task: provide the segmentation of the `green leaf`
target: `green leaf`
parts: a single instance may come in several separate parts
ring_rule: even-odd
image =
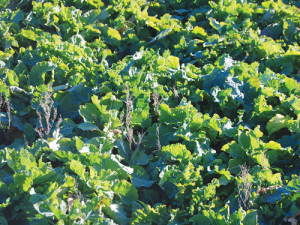
[[[80,86],[74,87],[72,88],[67,95],[62,98],[60,102],[60,112],[62,116],[63,117],[68,118],[72,118],[70,119],[76,118],[79,114],[78,110],[81,102],[86,102],[90,100],[89,92],[90,93],[91,92],[91,88],[89,87],[82,87],[82,85],[78,85]]]
[[[230,224],[233,225],[240,225],[242,222],[245,216],[246,212],[243,210],[241,209],[243,208],[239,208],[238,211],[235,212],[230,215]]]
[[[60,129],[60,133],[65,136],[67,136],[71,134],[74,128],[78,127],[77,126],[73,121],[74,120],[69,119],[65,119],[62,121],[62,125],[61,123],[62,127]]]
[[[262,166],[262,168],[267,169],[271,168],[270,167],[269,161],[265,154],[261,151],[259,153],[252,156],[255,162]]]
[[[9,4],[9,0],[1,0],[0,3],[0,8],[1,10],[7,8],[5,7]],[[7,223],[7,222],[6,221],[6,223]]]
[[[276,151],[275,150],[271,150],[271,151],[266,152],[266,157],[267,157],[269,162],[271,165],[277,161],[278,159],[278,155]]]
[[[40,214],[46,217],[50,217],[54,216],[54,214],[51,209],[50,210],[49,203],[47,202],[39,202],[34,204],[33,203],[33,207],[37,210],[37,212]]]
[[[0,182],[0,199],[1,203],[7,202],[6,201],[11,195],[11,194],[7,185],[1,181]]]
[[[168,220],[169,216],[168,217],[167,209],[166,205],[158,204],[152,207],[142,202],[141,203],[144,207],[143,209],[139,209],[133,213],[133,214],[130,220],[130,224],[135,225],[143,224],[147,225],[154,224],[168,224]]]
[[[116,47],[118,47],[122,38],[119,32],[115,29],[103,24],[98,24],[101,26],[98,26],[100,31],[104,38],[104,40],[105,42],[110,44]]]
[[[103,105],[107,106],[107,110],[108,109],[120,110],[123,106],[123,102],[122,101],[117,99],[115,95],[114,96],[112,92],[109,92],[111,93],[107,93],[103,98],[102,96],[101,100],[98,100],[98,97],[94,95],[94,96],[90,97],[95,105],[97,101],[97,105]]]
[[[250,133],[246,134],[245,133],[241,133],[238,138],[239,142],[239,144],[244,150],[253,149],[259,148],[259,144],[256,138],[253,137]]]
[[[8,223],[5,217],[1,216],[0,217],[0,224],[3,225],[8,225]],[[1,9],[1,4],[0,7]]]
[[[19,86],[19,81],[18,77],[14,71],[12,70],[8,70],[6,73],[6,77],[7,75],[9,85],[14,86],[20,87]]]
[[[15,73],[19,76],[27,73],[27,68],[23,62],[21,61],[20,60],[18,64],[14,69]]]
[[[134,166],[134,173],[131,174],[132,177],[131,178],[132,184],[137,188],[144,186],[144,187],[148,187],[152,186],[152,185],[155,181],[149,179],[149,175],[146,172],[143,167],[139,166]]]
[[[33,127],[30,123],[25,123],[24,126],[24,137],[25,139],[28,143],[30,145],[32,144],[36,137],[35,136],[35,131]]]
[[[293,68],[293,64],[290,62],[286,63],[285,62],[282,66],[281,73],[286,75],[290,75],[292,74],[294,69]]]
[[[245,162],[243,158],[239,156],[233,159],[230,159],[229,163],[228,164],[228,170],[229,170],[231,174],[235,174],[236,175],[241,171],[240,166],[244,164]]]
[[[108,37],[118,40],[119,42],[122,38],[117,30],[114,29],[109,27],[107,32],[108,36]]]
[[[191,152],[186,149],[186,146],[179,143],[170,145],[166,146],[163,146],[161,152],[164,157],[169,160],[179,160],[180,162],[184,160],[185,161],[189,160],[191,157]]]
[[[130,160],[130,164],[131,166],[140,165],[147,165],[149,160],[152,157],[148,155],[143,151],[135,150]]]
[[[113,185],[112,190],[116,193],[121,194],[122,198],[122,202],[126,204],[129,204],[133,202],[138,200],[138,194],[137,189],[133,186],[135,185],[131,184],[125,180],[122,180]]]
[[[70,169],[75,173],[80,176],[83,180],[87,180],[88,176],[88,174],[89,173],[85,172],[86,168],[86,166],[75,160],[72,160],[70,163]]]
[[[235,158],[239,156],[244,157],[246,157],[246,153],[245,149],[244,149],[234,141],[230,142],[232,143],[225,144],[222,148],[222,151],[224,151],[228,153],[233,157],[231,158]]]
[[[209,23],[214,29],[218,31],[219,34],[221,34],[226,30],[226,23],[222,22],[220,23],[214,18],[210,18],[212,17],[208,18],[209,19]],[[225,27],[225,30],[224,29]]]
[[[37,86],[45,83],[45,73],[49,71],[53,71],[57,67],[56,64],[55,64],[51,62],[40,62],[35,66],[33,66],[29,74],[28,82],[28,86],[29,85]]]
[[[252,210],[248,210],[246,216],[244,217],[243,224],[256,225],[257,223],[257,212],[258,211],[254,210],[250,209]]]
[[[30,189],[33,184],[33,178],[29,173],[23,172],[19,172],[21,173],[15,174],[13,176],[15,183],[19,189],[20,193],[22,193],[26,192]]]
[[[300,86],[297,81],[291,78],[285,78],[283,83],[286,90],[287,89],[290,96],[291,93],[295,93],[293,92],[298,91]]]
[[[106,154],[101,155],[101,156],[98,154],[91,154],[90,156],[90,160],[97,172],[101,171],[102,169],[106,170],[110,169],[111,170],[118,171],[118,176],[123,179],[127,179],[129,176],[130,173],[131,175],[134,171],[134,169],[130,167],[126,166],[119,162],[117,158],[113,155],[110,156]],[[98,162],[98,161],[100,157],[100,162]]]
[[[21,31],[20,35],[23,36],[23,37],[33,41],[37,41],[38,36],[34,31],[28,30],[21,30]]]
[[[96,21],[100,19],[101,14],[101,10],[97,9],[92,10],[88,11],[82,15],[82,19],[81,17],[83,23],[88,25],[91,24],[95,23]]]
[[[205,32],[204,28],[197,26],[195,26],[192,33],[197,37],[204,39],[209,35]]]
[[[246,113],[249,113],[252,109],[253,111],[253,100],[258,97],[261,92],[261,85],[260,80],[254,77],[250,77],[250,78],[245,79],[243,87],[243,92],[245,97],[244,100],[244,106]]]
[[[151,187],[154,182],[155,184],[155,181],[151,180],[150,180],[147,178],[146,177],[144,178],[140,176],[136,176],[136,178],[133,174],[131,180],[132,180],[132,184],[137,188],[144,187]]]
[[[132,119],[131,121],[132,125],[139,126],[143,127],[141,128],[146,128],[151,126],[151,122],[152,122],[150,118],[149,117],[149,111],[144,110],[139,108],[136,108],[132,113]]]
[[[264,181],[268,186],[281,185],[282,185],[281,174],[279,173],[272,174],[274,173],[269,169],[267,170],[262,170],[259,172],[254,174],[255,180],[257,180]]]
[[[172,114],[172,112],[170,108],[167,104],[162,103],[162,104],[159,105],[160,117],[160,122],[163,123],[172,123],[177,122],[177,120]]]
[[[13,116],[11,119],[12,126],[17,127],[19,130],[24,131],[25,127],[24,126],[25,121],[21,117]]]
[[[295,23],[294,23],[290,20],[288,19],[283,21],[283,35],[286,40],[291,41],[291,40],[296,29]],[[291,74],[286,74],[289,75]]]
[[[101,126],[101,119],[100,115],[104,113],[106,108],[105,106],[101,107],[101,110],[99,110],[97,106],[95,104],[91,103],[86,103],[85,106],[80,106],[79,114],[83,117],[85,122],[90,122],[88,123],[94,124],[99,127]]]
[[[74,46],[83,47],[85,47],[86,43],[86,42],[82,36],[83,35],[78,34],[77,35],[73,35],[68,41],[70,43]]]
[[[255,104],[254,106],[254,110],[259,113],[272,111],[272,106],[267,104],[267,101],[263,95],[261,95],[256,99],[254,100]]]
[[[191,97],[190,95],[190,100],[195,103],[200,102],[202,102],[204,98],[204,92],[206,91],[198,89],[195,91],[193,91]]]
[[[128,164],[129,160],[130,162],[131,149],[130,149],[128,144],[124,143],[125,142],[121,139],[118,139],[117,142],[118,151],[121,157],[122,156]]]
[[[51,179],[54,179],[57,174],[55,170],[51,168],[47,167],[47,165],[42,163],[42,162],[40,159],[39,166],[39,170],[33,170],[35,174],[34,180],[33,181],[34,185],[43,184],[47,182],[51,181]]]
[[[288,124],[291,119],[291,117],[289,116],[284,116],[280,114],[276,114],[267,124],[266,128],[269,134],[270,135],[274,133],[275,132],[279,131],[280,129],[288,127]]]
[[[149,43],[150,44],[156,41],[156,40],[160,40],[166,37],[167,35],[168,37],[168,34],[172,32],[173,28],[173,26],[170,26],[169,28],[160,32],[156,37],[152,39]]]
[[[167,60],[167,64],[165,64],[171,67],[169,68],[175,69],[179,69],[180,67],[180,63],[179,65],[180,61],[179,63],[179,58],[174,56],[169,56]]]
[[[115,223],[114,220],[107,218],[105,218],[102,222],[101,220],[101,224],[104,225],[119,225]]]
[[[287,187],[289,190],[293,190],[295,191],[300,190],[300,180],[296,175],[292,180],[288,182]]]
[[[197,224],[214,225],[212,224],[220,225],[224,225],[228,224],[228,223],[220,213],[212,211],[213,210],[203,210],[199,216],[199,214],[191,218],[191,221],[194,223],[192,224]]]
[[[99,146],[98,150],[100,154],[102,154],[107,153],[108,155],[112,154],[112,151],[114,147],[114,145],[115,144],[111,143],[110,139],[103,137],[96,137],[91,139],[90,138],[89,143],[95,146]]]
[[[178,141],[179,138],[178,138],[176,133],[175,132],[177,131],[176,127],[174,127],[170,125],[167,126],[165,125],[159,127],[159,138],[161,146],[165,146],[169,144],[171,143],[169,142],[174,142]],[[148,134],[146,139],[145,137],[145,146],[149,147],[150,148],[154,148],[158,147],[157,144],[157,140],[158,138],[156,134],[156,128],[158,125],[159,124],[154,124],[147,130]]]
[[[54,214],[56,218],[57,219],[64,218],[66,213],[67,213],[67,211],[68,207],[66,202],[60,199],[58,199],[58,203],[55,204],[57,205],[51,206],[50,207],[50,208]],[[86,201],[89,202],[89,200]]]
[[[98,126],[95,125],[90,123],[91,122],[83,122],[85,123],[81,123],[78,125],[78,129],[79,128],[86,131],[92,131],[96,130],[100,131],[99,127],[98,129]]]
[[[284,196],[284,195],[288,196],[290,195],[292,191],[288,189],[291,187],[276,187],[276,188],[267,193],[266,194],[264,197],[265,202],[270,202],[268,203],[276,204],[276,201],[281,201]]]
[[[103,20],[104,20],[109,17],[109,14],[107,9],[103,9],[105,10],[102,10],[100,14],[100,18],[98,19]]]
[[[8,150],[6,153],[6,159],[9,166],[16,174],[19,171],[30,171],[32,168],[37,166],[37,164],[34,157],[33,156],[30,152],[22,148],[19,153],[14,149],[12,150]]]
[[[189,221],[193,222],[193,225],[201,224],[206,225],[212,225],[212,224],[209,218],[205,216],[200,213],[197,214],[192,216]]]

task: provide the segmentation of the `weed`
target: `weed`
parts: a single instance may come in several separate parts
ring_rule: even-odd
[[[125,130],[123,126],[124,115],[123,112],[120,116],[120,121],[121,125],[120,129],[120,133],[125,134],[126,132],[126,138],[128,142],[130,151],[130,157],[132,156],[133,152],[134,151],[140,148],[141,143],[143,142],[143,137],[144,139],[145,132],[137,133],[137,137],[134,136],[134,131],[131,124],[132,117],[131,113],[134,101],[133,94],[130,94],[129,87],[127,83],[126,90],[126,98],[125,105],[126,103],[125,120]],[[121,147],[125,150],[124,144],[121,136],[119,140],[120,140]]]
[[[76,180],[75,181],[74,186],[74,190],[73,192],[69,192],[67,201],[68,203],[68,211],[70,212],[72,208],[73,204],[76,199],[79,199],[81,201],[83,200],[83,196],[79,190],[78,188],[78,184]]]
[[[179,101],[179,95],[177,89],[178,88],[174,85],[173,84],[173,89],[174,97],[177,104]]]
[[[160,97],[161,96],[157,93],[153,93],[152,96],[154,102],[153,106],[154,104],[154,110],[157,115],[159,112],[159,106],[161,102],[159,101]]]
[[[7,113],[8,125],[5,125],[0,119],[0,127],[3,131],[5,138],[7,144],[8,142],[10,137],[11,119],[11,109],[9,100],[0,94],[0,113],[2,110]]]
[[[56,130],[62,121],[62,119],[60,116],[57,121],[56,120],[57,119],[57,107],[56,109],[54,105],[54,101],[52,98],[52,92],[48,91],[47,90],[44,94],[43,98],[40,98],[40,102],[39,100],[40,105],[36,111],[38,118],[40,126],[35,129],[35,130],[43,141],[45,137],[47,140],[50,136],[50,132],[55,122],[56,121]],[[43,112],[46,124],[46,127],[43,127],[42,119],[42,115],[39,110],[40,106],[41,107]],[[52,83],[51,83],[48,90],[53,88],[52,87]]]
[[[243,210],[248,210],[250,206],[249,203],[249,199],[251,195],[252,187],[252,183],[250,179],[249,181],[249,172],[250,168],[246,166],[246,164],[240,166],[241,170],[241,177],[243,182],[238,184],[238,192],[239,196],[238,200],[240,207],[242,207],[245,209]]]
[[[295,225],[299,224],[297,219],[295,218],[299,216],[300,216],[300,210],[299,212],[294,214],[293,217],[287,216],[289,217],[284,218],[284,222],[288,222],[292,224],[290,225]]]
[[[159,101],[160,97],[161,96],[157,93],[153,93],[152,96],[153,100],[154,110],[156,114],[159,114],[159,105],[160,105],[162,101]],[[161,123],[160,123],[156,125],[156,132],[157,144],[157,148],[154,152],[159,151],[161,155],[161,151],[162,147],[160,141],[160,133],[159,128],[160,130]],[[175,88],[175,86],[172,87]]]
[[[126,107],[126,115],[125,122],[127,133],[127,139],[129,143],[129,147],[131,151],[132,149],[132,143],[134,142],[133,129],[131,125],[131,121],[132,117],[131,113],[132,109],[133,101],[133,94],[130,94],[129,87],[127,83],[126,90],[126,103],[125,101]]]
[[[160,138],[159,134],[160,136],[159,130],[161,125],[160,122],[157,126],[156,124],[156,131],[157,145],[157,151],[159,151],[161,155],[161,152],[162,147],[160,142]]]

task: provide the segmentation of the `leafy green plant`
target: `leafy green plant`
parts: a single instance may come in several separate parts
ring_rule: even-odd
[[[98,0],[76,1],[23,1],[0,1],[0,86],[1,102],[0,189],[0,223],[7,224],[185,224],[282,224],[299,222],[300,129],[299,124],[300,106],[299,75],[300,53],[299,1],[288,0],[276,1],[238,0],[226,1],[187,0],[155,1],[132,0],[104,1]]]

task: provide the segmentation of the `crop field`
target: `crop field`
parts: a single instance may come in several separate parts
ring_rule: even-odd
[[[300,225],[300,7],[300,1],[286,0],[271,1],[251,0],[40,0],[0,0],[0,225],[70,225],[74,224],[135,225],[278,225]]]

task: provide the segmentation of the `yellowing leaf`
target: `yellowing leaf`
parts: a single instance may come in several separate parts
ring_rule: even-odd
[[[108,27],[108,29],[107,33],[109,37],[114,38],[118,40],[121,40],[121,36],[117,30],[112,28]]]
[[[158,24],[162,23],[161,22],[160,20],[152,16],[150,16],[148,21],[146,21],[146,24],[151,27],[159,31],[160,31],[160,27],[159,29]]]
[[[194,26],[193,33],[196,37],[198,37],[202,39],[206,38],[208,36],[205,30],[206,29],[204,29],[201,27],[196,26],[195,28]]]
[[[169,56],[168,58],[168,62],[171,68],[174,69],[179,69],[179,58],[174,56]]]

